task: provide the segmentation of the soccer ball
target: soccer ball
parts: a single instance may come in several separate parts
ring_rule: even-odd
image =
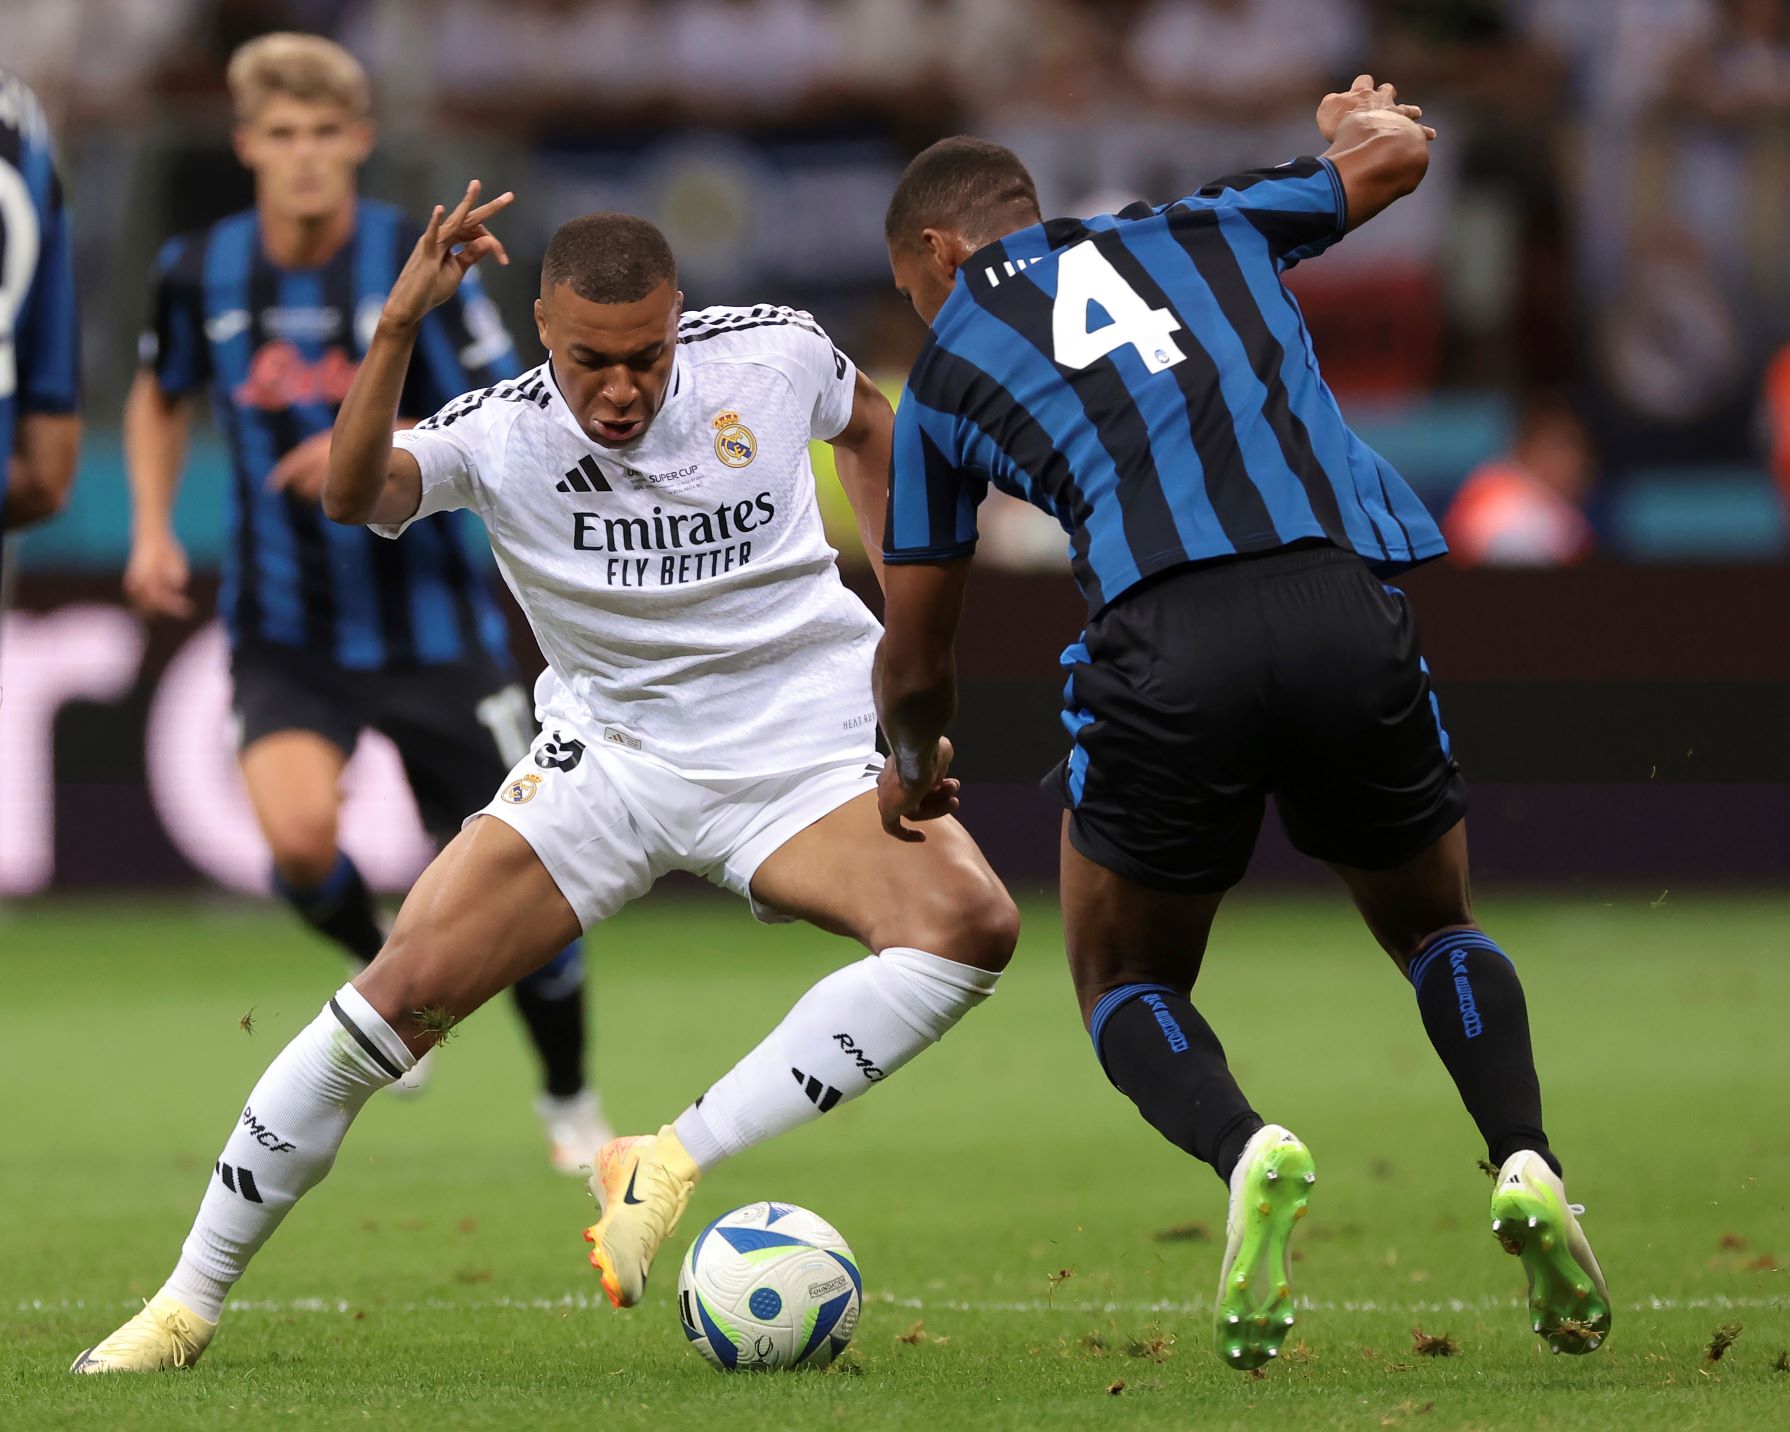
[[[862,1286],[855,1256],[839,1233],[816,1214],[788,1203],[760,1202],[721,1215],[696,1237],[683,1261],[678,1278],[678,1309],[686,1337],[713,1366],[724,1371],[825,1367],[849,1344],[861,1312]]]

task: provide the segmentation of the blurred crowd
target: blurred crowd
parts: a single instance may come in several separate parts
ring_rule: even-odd
[[[337,37],[368,65],[389,153],[526,153],[561,175],[552,204],[653,207],[708,296],[804,300],[877,366],[898,370],[918,337],[885,293],[878,198],[904,156],[944,133],[972,130],[1014,145],[1035,169],[1047,210],[1088,212],[1186,192],[1208,177],[1312,150],[1315,101],[1362,70],[1396,81],[1441,133],[1428,181],[1395,221],[1374,225],[1298,275],[1297,288],[1332,381],[1349,399],[1407,406],[1446,393],[1495,395],[1501,406],[1495,446],[1441,458],[1454,487],[1497,447],[1519,456],[1570,425],[1580,457],[1554,492],[1579,512],[1600,484],[1657,466],[1777,469],[1790,492],[1790,357],[1773,366],[1790,328],[1790,0],[5,0],[0,61],[36,86],[74,159],[105,179],[95,207],[141,191],[132,145],[154,135],[180,151],[158,168],[153,222],[163,230],[206,220],[232,184],[222,72],[233,47],[268,29],[308,29]],[[689,158],[675,186],[614,177],[667,135],[707,134],[728,147]],[[1559,520],[1543,549],[1582,556],[1592,529]]]
[[[6,64],[32,81],[50,108],[77,123],[122,119],[167,101],[219,95],[223,62],[237,43],[273,28],[330,33],[358,53],[385,82],[422,101],[431,122],[495,124],[521,136],[596,116],[637,120],[785,124],[874,112],[930,131],[948,123],[980,127],[1033,113],[1088,116],[1144,110],[1196,124],[1256,131],[1309,117],[1314,95],[1368,61],[1415,92],[1438,94],[1530,133],[1555,126],[1563,113],[1596,123],[1644,123],[1653,110],[1724,126],[1772,122],[1790,113],[1790,32],[1780,0],[1176,0],[7,0]]]

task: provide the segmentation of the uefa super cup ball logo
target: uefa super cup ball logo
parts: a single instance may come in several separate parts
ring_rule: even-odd
[[[755,459],[757,451],[756,439],[752,431],[742,423],[738,411],[724,411],[713,418],[713,426],[716,430],[715,449],[719,461],[732,468],[744,468]]]

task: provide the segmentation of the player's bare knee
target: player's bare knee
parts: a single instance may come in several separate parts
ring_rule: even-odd
[[[265,832],[275,868],[280,878],[287,886],[300,890],[314,889],[327,881],[338,859],[333,822],[311,822],[296,820],[281,823]]]
[[[1018,941],[1020,918],[1016,905],[1004,887],[988,873],[973,869],[941,889],[929,912],[928,924],[935,932],[936,944],[920,946],[988,971],[999,972],[1006,967]]]
[[[984,890],[965,912],[962,940],[965,961],[985,970],[997,972],[1005,969],[1016,947],[1020,932],[1021,920],[1017,906],[1005,889],[997,884],[992,890]]]
[[[995,973],[1005,968],[1017,944],[1020,921],[1018,909],[1004,888],[991,879],[979,879],[935,887],[924,900],[908,904],[896,918],[883,922],[872,938],[873,947],[910,946]]]

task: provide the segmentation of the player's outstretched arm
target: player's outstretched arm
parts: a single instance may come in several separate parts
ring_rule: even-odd
[[[1349,230],[1356,228],[1417,187],[1428,169],[1428,145],[1435,137],[1435,129],[1419,123],[1423,112],[1418,106],[1398,103],[1396,87],[1389,82],[1376,86],[1371,75],[1358,75],[1350,90],[1325,96],[1317,112],[1318,129],[1330,145],[1323,157],[1334,163],[1345,193]]]
[[[420,325],[428,313],[451,297],[468,271],[488,254],[507,265],[507,252],[484,224],[514,200],[509,191],[480,206],[480,183],[475,179],[451,214],[438,205],[388,297],[363,362],[339,409],[330,444],[329,469],[321,497],[325,514],[336,523],[401,525],[417,512],[422,496],[421,471],[413,455],[391,444],[404,382]]]
[[[957,711],[954,644],[967,585],[970,557],[946,562],[889,565],[884,571],[885,632],[876,652],[873,679],[878,716],[891,752],[879,782],[879,806],[886,831],[902,839],[921,838],[902,824],[903,817],[920,822],[950,814],[958,808],[960,783],[947,775],[954,749],[943,733]]]
[[[883,538],[893,441],[894,413],[886,397],[860,369],[856,376],[852,413],[846,427],[831,440],[840,484],[851,506],[864,548],[879,585],[884,587]]]

